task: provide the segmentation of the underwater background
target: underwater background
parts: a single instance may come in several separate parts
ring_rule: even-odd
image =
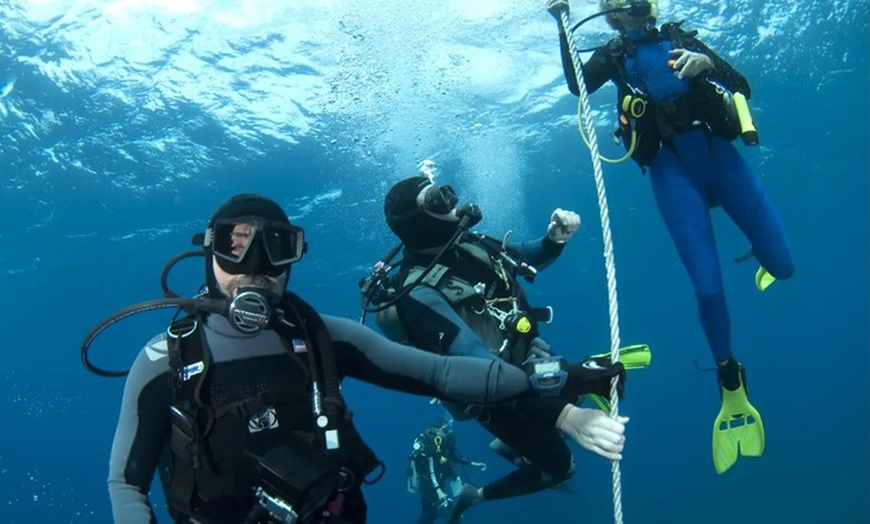
[[[526,288],[535,305],[553,305],[556,319],[541,334],[572,361],[610,348],[600,222],[589,155],[576,130],[577,103],[563,81],[556,27],[540,0],[300,0],[296,1],[168,0],[0,0],[0,348],[0,523],[111,522],[105,478],[124,381],[90,375],[79,362],[82,339],[105,316],[130,304],[160,297],[159,276],[167,259],[185,250],[218,205],[236,192],[260,192],[278,201],[306,232],[310,250],[294,268],[289,287],[325,313],[358,318],[359,280],[395,242],[382,218],[382,197],[394,181],[416,173],[418,161],[432,159],[440,172],[437,181],[455,186],[462,200],[478,202],[486,216],[478,228],[496,236],[512,229],[515,239],[540,237],[554,207],[579,211],[584,224],[557,263]],[[625,523],[796,524],[869,522],[870,411],[868,337],[868,1],[663,0],[660,21],[679,19],[749,78],[760,147],[737,146],[756,170],[780,213],[796,257],[797,275],[760,293],[754,288],[754,262],[732,263],[749,245],[720,209],[713,212],[732,320],[734,353],[746,366],[753,402],[765,419],[767,447],[763,458],[743,459],[721,477],[713,469],[709,438],[719,402],[710,354],[697,319],[693,292],[654,204],[648,180],[632,162],[604,168],[616,259],[622,343],[650,343],[653,367],[630,375],[621,411],[631,417],[621,470]],[[360,432],[388,466],[384,480],[366,488],[371,523],[414,522],[420,504],[406,489],[405,466],[413,436],[444,415],[425,398],[405,396],[348,379],[343,387]],[[574,445],[578,468],[569,493],[552,491],[475,507],[463,519],[469,523],[557,522],[612,523],[610,463]],[[145,342],[165,328],[170,312],[140,314],[113,327],[95,342],[91,358],[103,368],[127,368]],[[455,424],[461,453],[490,465],[470,478],[484,484],[510,470],[486,447],[491,437],[473,423]],[[606,135],[615,124],[611,85],[591,97],[603,154],[621,155]],[[203,280],[201,261],[181,262],[169,278],[173,288],[193,295]],[[612,35],[601,19],[578,31],[581,46],[599,45]],[[596,3],[572,1],[573,20],[594,12]],[[161,521],[168,521],[158,483],[151,494]]]

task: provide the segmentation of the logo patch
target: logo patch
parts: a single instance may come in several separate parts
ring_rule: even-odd
[[[597,362],[593,360],[583,362],[582,367],[584,368],[597,371],[601,371],[606,370],[606,368],[602,366]]]
[[[294,353],[299,354],[307,352],[307,346],[303,339],[295,338],[292,341],[292,345]]]
[[[186,382],[192,377],[201,373],[204,371],[204,365],[203,360],[195,363],[188,365],[183,368],[182,376],[182,380]]]
[[[248,422],[248,429],[250,433],[255,433],[266,430],[274,429],[279,427],[279,423],[276,411],[274,407],[268,407],[262,411],[251,416]]]

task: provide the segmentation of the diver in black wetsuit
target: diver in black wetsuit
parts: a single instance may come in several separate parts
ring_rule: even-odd
[[[458,198],[450,186],[438,186],[427,176],[415,176],[396,183],[386,195],[384,207],[387,224],[404,244],[403,263],[390,285],[398,292],[373,311],[382,330],[390,337],[436,354],[471,356],[489,361],[504,360],[518,367],[533,367],[557,377],[561,364],[538,335],[537,323],[549,319],[548,310],[531,307],[517,279],[532,280],[538,269],[546,267],[556,259],[581,223],[578,214],[558,209],[553,213],[545,237],[521,244],[511,244],[464,230],[465,225],[473,226],[483,217],[473,204],[458,208]],[[530,494],[561,483],[573,476],[575,461],[560,432],[565,432],[583,447],[610,459],[619,459],[624,444],[625,416],[613,421],[599,411],[575,407],[578,397],[561,393],[549,381],[533,383],[552,390],[542,391],[542,398],[524,400],[509,406],[474,406],[444,403],[454,417],[461,420],[475,419],[497,438],[491,446],[517,458],[518,470],[482,488],[465,485],[447,522],[458,522],[465,509],[479,502]],[[586,367],[600,369],[609,377],[624,372],[619,364],[611,366],[609,360],[599,359]],[[601,391],[609,398],[609,378],[601,377]]]
[[[465,466],[471,466],[486,470],[486,464],[469,460],[461,456],[457,448],[455,437],[452,430],[452,418],[448,416],[447,420],[437,422],[416,437],[412,445],[412,450],[408,458],[407,474],[408,478],[408,490],[420,496],[421,502],[421,513],[416,524],[433,524],[437,518],[447,516],[464,484],[463,472]]]

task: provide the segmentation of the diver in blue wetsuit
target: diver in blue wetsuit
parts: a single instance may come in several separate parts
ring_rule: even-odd
[[[581,68],[586,88],[591,94],[609,80],[617,85],[621,128],[617,131],[635,161],[649,174],[656,202],[695,291],[701,324],[718,367],[722,408],[714,426],[713,445],[714,467],[721,474],[737,461],[738,452],[746,456],[761,456],[765,445],[761,417],[748,400],[744,370],[732,355],[730,319],[725,297],[719,259],[709,209],[721,206],[750,242],[753,255],[760,264],[755,283],[762,292],[774,279],[789,279],[795,271],[793,257],[780,220],[758,178],[731,142],[743,132],[735,103],[742,93],[747,100],[751,95],[747,79],[695,37],[697,32],[683,30],[678,22],[655,27],[658,8],[655,2],[616,0],[601,0],[599,13],[620,34],[596,50]],[[560,14],[569,10],[567,0],[550,0],[546,6],[559,25],[563,68],[570,92],[579,95],[574,65]]]

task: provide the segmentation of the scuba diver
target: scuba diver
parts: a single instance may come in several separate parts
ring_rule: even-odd
[[[245,194],[232,197],[213,214],[204,233],[194,235],[194,243],[202,249],[181,254],[168,263],[160,280],[167,298],[133,305],[110,316],[88,334],[82,346],[82,360],[87,369],[102,376],[128,376],[111,453],[108,484],[115,523],[144,523],[156,521],[148,498],[153,475],[157,471],[175,522],[218,523],[285,523],[314,524],[365,523],[367,508],[360,485],[377,481],[384,467],[356,431],[339,385],[348,376],[394,390],[457,401],[489,403],[538,396],[525,372],[500,362],[432,356],[392,342],[353,321],[320,314],[299,297],[285,289],[293,266],[307,250],[303,229],[292,224],[279,204],[262,196]],[[87,354],[93,340],[108,327],[138,312],[171,307],[179,311],[167,330],[144,345],[130,371],[105,370],[94,365]],[[205,285],[198,296],[185,299],[167,287],[166,276],[177,261],[192,255],[205,256]],[[608,376],[572,370],[568,380],[574,393],[600,389],[597,381]]]
[[[408,458],[407,476],[409,492],[419,495],[421,499],[421,513],[416,524],[433,524],[437,518],[446,518],[465,482],[460,472],[466,465],[476,467],[482,471],[486,471],[486,464],[469,460],[461,456],[457,449],[452,427],[452,418],[448,415],[446,420],[438,421],[416,437],[412,445],[412,450]]]
[[[438,355],[469,356],[488,361],[501,360],[528,371],[532,387],[540,392],[540,398],[524,398],[508,404],[486,406],[441,402],[457,420],[475,419],[496,438],[491,446],[510,451],[510,455],[523,457],[515,471],[481,488],[464,485],[447,521],[457,523],[467,508],[480,502],[526,495],[561,484],[574,474],[574,460],[561,431],[585,448],[611,460],[620,460],[627,417],[612,419],[600,411],[574,406],[581,401],[576,393],[564,390],[566,359],[554,354],[538,334],[538,323],[550,321],[553,309],[531,307],[518,280],[534,281],[537,272],[553,263],[581,223],[578,214],[558,209],[552,213],[546,236],[526,243],[510,243],[508,234],[502,241],[468,230],[483,219],[479,208],[474,203],[458,207],[458,197],[450,185],[436,185],[428,175],[407,178],[394,184],[385,197],[384,210],[387,224],[401,242],[375,266],[375,271],[361,282],[364,313],[373,312],[380,329],[390,338]],[[573,367],[620,377],[620,385],[626,372],[622,363],[611,364],[609,355],[599,355]],[[393,275],[390,261],[402,249],[404,256]]]
[[[567,0],[550,0],[546,7],[558,22],[564,75],[571,93],[581,96],[567,35],[584,23],[601,15],[619,34],[603,46],[579,51],[595,51],[581,67],[586,90],[592,94],[609,80],[617,86],[619,125],[614,137],[620,138],[630,157],[649,175],[656,202],[681,260],[693,284],[701,324],[717,367],[722,408],[713,425],[713,466],[721,475],[735,463],[739,455],[760,456],[765,448],[762,417],[749,401],[745,371],[731,351],[731,324],[710,213],[710,209],[721,206],[751,244],[751,251],[736,261],[756,258],[760,265],[755,278],[756,287],[762,292],[776,279],[788,279],[794,274],[794,260],[781,221],[760,181],[732,143],[739,135],[748,146],[759,142],[746,102],[751,95],[749,83],[740,73],[697,38],[697,31],[684,30],[679,22],[666,23],[657,29],[658,5],[644,0],[602,0],[599,11],[568,28],[569,6]]]

